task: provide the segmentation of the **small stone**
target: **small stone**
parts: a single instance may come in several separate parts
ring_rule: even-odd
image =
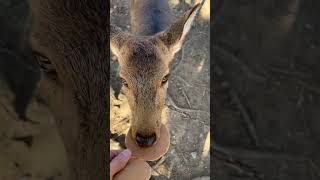
[[[117,150],[121,149],[119,142],[113,141],[115,140],[110,139],[110,149],[115,150]]]
[[[117,60],[116,56],[112,56],[111,58],[114,62],[115,61]]]
[[[194,160],[197,156],[197,153],[196,152],[192,152],[191,155]]]

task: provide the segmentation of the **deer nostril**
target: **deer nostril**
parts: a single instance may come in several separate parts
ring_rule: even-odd
[[[153,145],[155,143],[156,139],[156,134],[150,135],[152,136],[147,136],[147,137],[140,135],[142,134],[137,133],[136,137],[136,141],[139,146],[142,147],[149,147]]]

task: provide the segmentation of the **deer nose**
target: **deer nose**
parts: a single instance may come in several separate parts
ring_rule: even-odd
[[[138,133],[137,133],[136,137],[136,141],[139,146],[142,147],[149,147],[153,145],[155,143],[156,139],[156,135],[155,133],[150,136],[146,136],[148,137],[142,135]]]

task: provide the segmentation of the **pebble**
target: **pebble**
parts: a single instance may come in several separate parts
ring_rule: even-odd
[[[197,156],[197,153],[196,152],[192,152],[191,155],[194,160]]]

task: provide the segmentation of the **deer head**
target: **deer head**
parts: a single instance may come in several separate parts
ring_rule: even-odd
[[[112,51],[117,57],[120,67],[119,75],[123,85],[122,89],[128,100],[131,111],[131,120],[132,136],[140,147],[152,146],[160,136],[161,116],[165,103],[168,85],[168,80],[170,72],[170,66],[175,54],[179,51],[196,15],[200,7],[200,3],[186,12],[165,30],[154,35],[150,36],[139,36],[126,32],[121,31],[120,29],[112,25],[110,31],[110,46]]]
[[[85,180],[92,179],[106,179],[107,169],[106,157],[108,156],[105,135],[107,131],[108,105],[109,96],[108,92],[109,88],[108,80],[109,76],[109,56],[107,56],[108,17],[106,13],[109,8],[106,0],[96,0],[92,1],[82,0],[30,0],[29,2],[32,27],[29,33],[30,43],[36,58],[40,66],[42,73],[40,84],[40,91],[44,97],[47,97],[49,105],[55,117],[57,126],[65,146],[66,151],[68,156],[71,170],[71,176],[69,179]]]

